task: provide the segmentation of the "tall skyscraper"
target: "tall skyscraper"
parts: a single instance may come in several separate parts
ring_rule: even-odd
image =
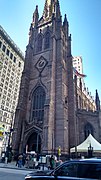
[[[22,73],[24,65],[24,56],[20,49],[17,46],[5,31],[0,25],[0,126],[4,132],[1,135],[1,139],[3,139],[3,142],[0,141],[1,142],[1,146],[6,143],[7,143],[7,133],[5,136],[5,132],[7,132],[11,131],[10,130],[11,124],[14,117],[15,111],[17,105],[21,78]],[[4,147],[3,145],[2,149],[2,151]],[[6,139],[4,139],[5,137]]]

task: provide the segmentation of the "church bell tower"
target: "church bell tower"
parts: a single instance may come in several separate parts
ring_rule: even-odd
[[[70,102],[68,102],[69,86],[73,88],[73,84],[70,85],[71,82],[69,77],[70,75],[72,80],[72,67],[71,44],[71,37],[69,34],[69,26],[68,21],[66,15],[62,24],[62,19],[59,2],[58,0],[46,0],[43,13],[41,18],[39,20],[38,5],[33,14],[32,22],[30,27],[29,34],[29,42],[26,49],[25,62],[24,70],[22,76],[19,99],[18,104],[16,111],[15,117],[13,137],[12,147],[14,152],[33,151],[40,153],[57,153],[58,148],[61,147],[61,153],[66,154],[69,152],[69,145],[70,143],[69,132],[68,107]]]

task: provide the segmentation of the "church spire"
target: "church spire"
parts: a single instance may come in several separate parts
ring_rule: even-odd
[[[52,14],[56,14],[54,15],[60,17],[61,15],[60,11],[59,0],[46,0],[45,3],[43,14],[44,19],[46,19],[53,16],[52,15]]]
[[[64,31],[68,37],[69,31],[68,33],[69,29],[69,24],[68,23],[66,13],[65,15],[63,25]]]
[[[95,100],[96,106],[96,110],[99,111],[100,109],[100,101],[97,89],[96,92]]]
[[[37,26],[39,17],[38,8],[38,6],[36,6],[35,12],[33,14],[33,20],[32,24],[35,26]]]

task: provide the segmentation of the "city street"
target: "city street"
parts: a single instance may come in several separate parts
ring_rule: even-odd
[[[20,170],[15,169],[1,168],[0,169],[0,180],[24,180],[25,175],[29,173],[30,172],[32,171],[28,171],[19,169]]]

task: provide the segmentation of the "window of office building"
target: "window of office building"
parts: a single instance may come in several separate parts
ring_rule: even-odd
[[[2,102],[3,106],[5,103],[5,101],[3,99]]]
[[[11,95],[9,92],[8,94],[9,98]]]
[[[1,40],[0,43],[0,49],[2,45],[2,44]]]
[[[5,52],[6,48],[6,46],[4,44],[2,48],[3,52]]]
[[[5,86],[4,89],[7,90],[7,86]]]
[[[5,62],[6,66],[8,63],[6,60]]]
[[[6,73],[6,71],[7,70],[3,69],[3,72]]]
[[[13,54],[11,53],[10,55],[10,59],[13,59]]]
[[[6,80],[9,81],[9,79],[10,78],[6,77]]]
[[[9,106],[9,104],[10,103],[6,102],[6,106]]]
[[[2,77],[5,78],[5,74],[2,74]]]
[[[14,63],[16,63],[16,57],[14,55]]]
[[[4,90],[4,94],[6,95],[7,93],[8,92]]]
[[[6,97],[7,96],[3,95],[3,99],[6,99]]]
[[[5,85],[8,85],[8,82],[6,80]]]
[[[8,78],[10,75],[10,73],[7,73]]]
[[[6,53],[9,57],[10,52],[8,48]]]
[[[8,70],[9,74],[11,71],[9,68]]]
[[[12,84],[10,84],[9,87],[12,88]]]
[[[19,62],[19,67],[21,67],[21,62]]]
[[[2,116],[0,116],[0,121],[2,121]]]
[[[7,69],[7,67],[8,66],[4,65],[4,69]]]
[[[4,116],[3,118],[3,122],[6,122],[6,118]]]
[[[0,86],[3,87],[3,83],[0,83]]]
[[[12,109],[15,109],[15,106],[13,104]]]
[[[11,92],[11,89],[7,90],[10,92]]]
[[[1,82],[4,82],[4,79],[2,77]]]
[[[7,97],[7,101],[9,102],[10,100],[11,99]]]
[[[4,105],[1,105],[1,109],[4,109]]]
[[[7,113],[5,112],[4,111],[4,116],[7,117]]]

